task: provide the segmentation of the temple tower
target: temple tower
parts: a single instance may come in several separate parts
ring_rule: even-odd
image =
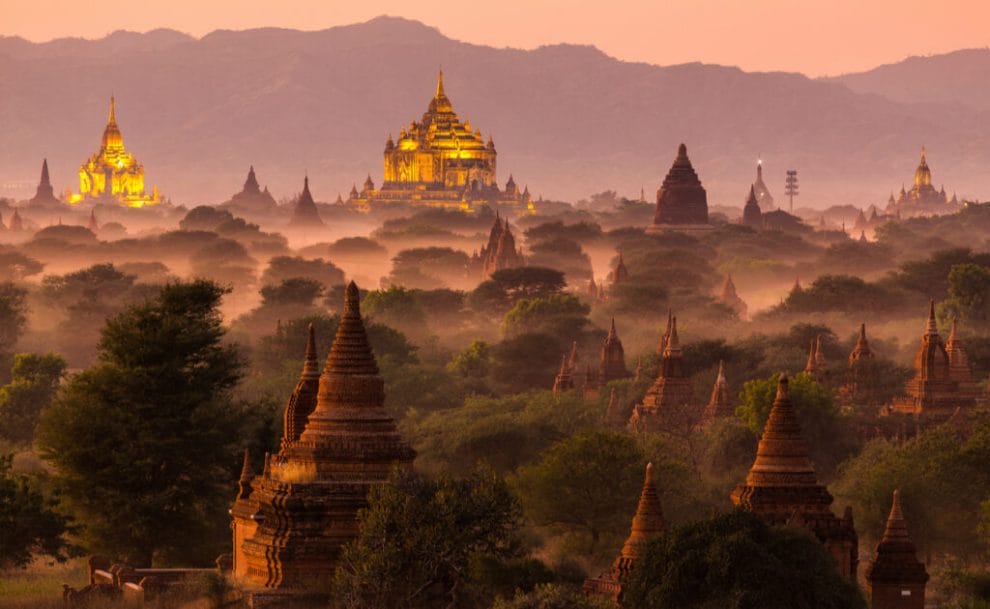
[[[292,228],[302,229],[307,228],[324,228],[325,226],[319,214],[318,209],[309,189],[308,180],[308,175],[304,179],[304,187],[294,206],[292,214],[288,226]]]
[[[830,509],[833,498],[826,488],[818,482],[795,412],[789,398],[787,375],[780,374],[776,397],[759,442],[757,456],[744,484],[738,485],[731,495],[732,502],[738,507],[753,513],[771,525],[795,525],[806,529],[816,537],[835,561],[839,572],[855,581],[858,562],[858,538],[853,526],[851,509],[847,508],[842,520],[835,516]]]
[[[758,161],[757,168],[757,175],[753,187],[755,198],[758,203],[758,209],[768,211],[772,211],[774,207],[774,200],[763,179],[762,161]]]
[[[752,186],[743,209],[742,223],[756,230],[760,230],[763,226],[762,212],[755,193],[754,186]]]
[[[29,204],[36,206],[51,206],[61,203],[55,195],[53,187],[50,180],[47,158],[44,158],[39,183],[37,187],[35,196],[29,200]]]
[[[231,197],[223,206],[234,208],[241,212],[261,212],[276,210],[277,204],[267,187],[262,191],[252,164],[250,168],[242,190]]]
[[[308,327],[308,336],[303,369],[300,377],[286,405],[283,416],[283,437],[281,443],[283,447],[299,440],[309,416],[316,409],[320,377],[320,371],[317,359],[314,327],[311,322]]]
[[[926,584],[929,578],[925,565],[917,559],[915,547],[910,537],[906,521],[902,513],[899,491],[895,490],[893,494],[893,500],[883,536],[877,547],[875,559],[871,562],[866,575],[872,609],[924,609]]]
[[[726,277],[721,289],[718,300],[723,304],[731,309],[741,320],[747,318],[748,309],[747,305],[738,295],[734,283],[730,274],[726,274]]]
[[[735,412],[735,408],[729,394],[728,384],[725,376],[724,367],[724,362],[720,360],[718,371],[709,401],[702,416],[702,421],[706,423],[719,418],[734,416]]]
[[[671,330],[661,362],[659,374],[653,385],[647,390],[642,403],[635,407],[629,421],[630,429],[638,431],[682,430],[689,429],[698,422],[700,413],[694,399],[690,381],[684,373],[682,355],[677,332],[676,316],[671,318]]]
[[[611,571],[598,577],[585,580],[583,590],[586,595],[598,595],[606,597],[617,603],[621,602],[623,581],[632,570],[646,542],[664,532],[667,527],[658,493],[653,480],[652,465],[647,463],[644,483],[631,526],[631,531],[618,556],[613,563]]]
[[[629,273],[624,263],[623,257],[620,251],[616,266],[612,273],[612,277],[611,286],[613,289],[617,286],[628,281],[629,277]]]
[[[352,282],[346,288],[344,306],[336,336],[319,379],[315,405],[298,437],[294,437],[307,401],[311,403],[313,359],[309,353],[300,382],[300,399],[289,401],[295,408],[278,454],[267,457],[265,471],[250,482],[252,491],[246,500],[239,498],[233,510],[235,539],[244,539],[235,552],[235,568],[245,583],[260,588],[295,591],[321,589],[332,576],[341,546],[358,536],[357,511],[367,506],[366,496],[371,487],[385,482],[394,466],[410,467],[416,453],[401,439],[394,422],[384,409],[384,384],[368,341],[360,311],[358,287]],[[248,519],[257,524],[252,532]]]
[[[561,365],[558,373],[554,380],[553,389],[554,396],[559,396],[562,392],[574,389],[574,384],[567,355],[566,354],[561,356]]]
[[[683,143],[679,146],[677,156],[657,193],[657,205],[653,224],[645,228],[648,235],[667,231],[680,231],[684,232],[707,231],[713,228],[708,222],[707,195],[688,157],[686,147]]]
[[[963,395],[976,396],[980,393],[976,383],[973,378],[964,344],[957,334],[957,321],[953,318],[948,338],[945,345],[949,361],[949,378],[957,383],[959,392]]]
[[[824,386],[828,384],[829,378],[827,363],[822,350],[822,345],[821,336],[819,335],[810,341],[809,353],[804,372],[810,376],[817,384]]]
[[[480,251],[473,259],[476,264],[480,264],[483,277],[488,278],[495,272],[503,269],[520,267],[524,265],[524,261],[521,250],[516,247],[515,239],[511,231],[508,219],[503,220],[496,212],[496,219],[491,229],[487,244],[483,246]]]

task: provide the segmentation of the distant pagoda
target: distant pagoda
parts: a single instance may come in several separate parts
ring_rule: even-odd
[[[759,230],[763,228],[763,224],[762,211],[757,199],[755,192],[755,186],[752,186],[744,206],[742,220],[744,225],[754,229]]]
[[[39,183],[37,187],[35,196],[28,201],[29,205],[36,207],[50,207],[61,204],[61,201],[55,196],[53,187],[50,180],[47,158],[44,158]]]
[[[241,191],[233,195],[229,201],[225,202],[222,206],[229,207],[241,212],[266,212],[275,210],[277,206],[276,201],[267,188],[261,189],[252,164],[250,168],[245,182]]]
[[[830,379],[827,363],[822,350],[822,343],[821,336],[819,335],[810,340],[809,352],[804,372],[814,381],[818,384],[823,386],[827,385]]]
[[[679,146],[677,156],[657,193],[657,205],[653,223],[645,229],[648,234],[660,233],[666,231],[677,231],[686,232],[707,231],[713,228],[709,223],[707,199],[707,195],[688,157],[686,147],[683,143]]]
[[[758,161],[757,166],[757,176],[752,188],[756,200],[758,204],[758,208],[762,211],[772,211],[774,208],[774,199],[771,194],[763,179],[763,174],[762,161]]]
[[[315,202],[310,192],[308,181],[308,175],[304,179],[304,186],[303,190],[295,202],[293,208],[292,215],[288,224],[290,228],[302,229],[309,228],[324,228],[325,226],[320,216]]]
[[[918,560],[914,544],[909,534],[907,524],[902,512],[899,490],[894,490],[892,504],[883,536],[877,546],[875,559],[869,565],[866,576],[870,597],[870,609],[924,609],[926,585],[929,578],[925,565]]]
[[[635,406],[629,421],[629,428],[636,431],[657,432],[689,429],[699,422],[700,413],[692,391],[691,384],[683,369],[683,359],[677,332],[677,317],[671,317],[670,331],[665,343],[658,376],[654,383],[647,391],[641,404]]]
[[[927,163],[927,157],[926,148],[922,146],[919,164],[914,175],[914,182],[912,188],[906,191],[902,185],[896,200],[892,193],[885,209],[887,214],[895,214],[899,217],[927,216],[954,213],[960,210],[962,206],[954,194],[950,199],[943,188],[936,190],[933,185],[931,171]]]
[[[116,121],[115,100],[111,95],[108,121],[103,134],[99,150],[83,163],[79,171],[79,193],[70,195],[69,203],[96,202],[115,203],[126,206],[139,208],[160,203],[161,199],[156,186],[150,195],[145,192],[144,168],[124,146],[122,135]]]
[[[739,297],[734,283],[730,274],[727,274],[718,298],[719,302],[731,309],[740,319],[746,319],[748,311],[746,303]]]
[[[795,413],[789,398],[787,375],[780,374],[777,393],[758,445],[757,456],[744,484],[738,485],[731,495],[732,502],[739,508],[754,513],[770,525],[787,525],[806,529],[823,545],[826,551],[834,560],[839,572],[855,582],[858,563],[858,538],[854,528],[851,508],[847,508],[842,519],[835,516],[830,509],[833,498],[824,485],[819,483]]]
[[[357,511],[367,506],[367,494],[373,486],[385,483],[393,466],[410,467],[416,454],[400,436],[393,420],[384,409],[384,384],[370,346],[360,312],[358,287],[352,282],[346,287],[343,313],[322,373],[317,373],[314,338],[311,330],[302,375],[287,404],[280,452],[266,456],[263,473],[253,476],[247,456],[233,509],[234,573],[256,597],[323,590],[332,578],[341,547],[358,536]]]
[[[724,370],[724,362],[720,361],[715,381],[713,385],[712,392],[708,403],[702,415],[702,423],[706,424],[718,419],[728,417],[734,416],[735,412],[735,407],[730,396],[728,385]]]
[[[575,386],[573,381],[571,367],[568,361],[568,357],[565,353],[561,359],[561,365],[558,373],[555,378],[552,390],[554,395],[558,396],[565,391],[573,390]]]
[[[951,418],[958,409],[965,411],[970,409],[976,403],[976,396],[965,387],[960,387],[960,367],[963,363],[957,353],[955,369],[953,368],[948,351],[938,332],[935,316],[935,305],[933,299],[930,303],[929,314],[924,333],[915,356],[914,365],[915,375],[905,386],[906,397],[895,398],[892,408],[895,412],[915,415],[925,423],[937,424]]]
[[[401,128],[397,141],[388,136],[384,151],[384,181],[377,191],[369,175],[362,190],[352,189],[348,202],[365,210],[377,203],[407,203],[472,211],[483,205],[523,209],[535,211],[528,189],[520,194],[511,175],[504,191],[500,190],[496,181],[496,149],[491,135],[485,143],[480,130],[472,128],[469,121],[461,122],[445,92],[442,69],[438,75],[435,93],[420,121]]]
[[[584,393],[586,397],[597,397],[602,389],[611,381],[629,378],[631,374],[625,364],[623,345],[617,334],[614,318],[613,317],[608,333],[602,343],[597,372],[589,367],[586,371],[584,386]]]
[[[472,257],[472,262],[476,267],[480,266],[483,278],[488,278],[495,272],[499,270],[524,266],[524,260],[521,249],[517,249],[514,236],[511,230],[508,219],[503,220],[496,212],[496,218],[490,231],[488,242],[481,250]]]
[[[586,596],[602,596],[616,603],[621,603],[623,582],[634,568],[646,542],[664,532],[667,527],[658,493],[653,479],[652,464],[647,463],[644,483],[631,526],[630,534],[624,544],[610,571],[595,578],[586,579],[583,585],[583,590]]]

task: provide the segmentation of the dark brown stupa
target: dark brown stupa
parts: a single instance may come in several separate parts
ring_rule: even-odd
[[[858,562],[858,538],[853,526],[851,509],[847,509],[842,519],[835,516],[830,509],[833,498],[826,488],[818,482],[799,424],[789,398],[787,376],[781,373],[778,383],[777,394],[758,446],[757,456],[744,484],[737,486],[731,495],[732,502],[738,507],[755,514],[771,525],[796,525],[806,529],[818,539],[835,561],[839,572],[855,581]]]
[[[41,171],[40,181],[37,187],[35,196],[29,200],[29,204],[37,206],[51,206],[60,204],[60,202],[54,194],[54,190],[50,180],[47,159],[44,159]]]
[[[315,338],[315,332],[312,322],[308,327],[308,336],[303,371],[289,399],[284,412],[283,421],[283,437],[281,445],[285,446],[299,439],[304,429],[309,416],[316,409],[320,377],[320,371],[316,353]]]
[[[829,380],[829,375],[825,358],[822,349],[820,335],[811,340],[809,349],[809,353],[804,372],[810,376],[814,381],[820,385],[827,385]]]
[[[249,171],[243,187],[241,191],[233,195],[223,206],[234,208],[239,211],[252,212],[261,212],[274,210],[277,205],[276,201],[267,188],[262,190],[256,177],[255,171],[253,165],[249,167]]]
[[[756,196],[754,187],[752,186],[744,206],[742,220],[743,224],[757,230],[761,229],[763,226],[762,212]]]
[[[663,532],[667,527],[662,508],[652,474],[652,464],[647,464],[644,483],[635,514],[632,521],[630,534],[613,564],[610,572],[585,580],[583,587],[584,593],[589,596],[594,595],[605,596],[616,602],[620,602],[623,581],[633,568],[645,543]]]
[[[735,408],[730,397],[728,386],[724,371],[724,362],[720,361],[718,371],[709,401],[702,416],[702,423],[710,422],[719,418],[734,416],[735,412]]]
[[[304,187],[302,192],[296,201],[293,209],[292,216],[288,224],[289,227],[298,229],[307,228],[321,228],[326,227],[320,217],[316,204],[310,192],[308,181],[308,175],[304,179]]]
[[[719,302],[730,308],[740,319],[746,319],[748,311],[746,303],[739,297],[731,275],[727,274],[719,296]]]
[[[958,390],[961,395],[976,397],[979,393],[976,382],[973,378],[964,344],[957,334],[957,321],[953,319],[949,335],[945,345],[949,361],[949,377],[958,384]]]
[[[679,146],[677,156],[657,193],[657,205],[653,224],[645,229],[648,234],[670,231],[706,231],[712,229],[708,216],[707,195],[688,157],[686,147],[683,143]]]
[[[866,334],[865,322],[863,323],[854,346],[848,358],[849,374],[848,380],[838,391],[840,399],[844,404],[852,404],[861,403],[869,398],[870,393],[869,386],[878,379],[871,378],[872,370],[867,366],[874,358]]]
[[[598,373],[598,380],[601,387],[612,381],[630,377],[631,375],[626,366],[623,345],[617,334],[614,318],[613,318],[607,335],[603,342],[600,353],[600,359]]]
[[[482,247],[479,253],[475,255],[473,259],[476,264],[480,265],[483,277],[488,278],[495,272],[502,269],[519,267],[524,265],[524,260],[521,251],[516,246],[515,239],[511,231],[508,219],[502,220],[496,212],[496,219],[491,229],[487,244]]]
[[[666,342],[665,351],[662,358],[658,377],[646,393],[641,404],[635,407],[629,421],[630,429],[638,431],[682,430],[688,429],[699,422],[700,414],[698,405],[694,400],[690,380],[684,375],[682,354],[677,333],[676,317],[672,317],[670,335]]]
[[[893,409],[898,412],[913,414],[926,423],[938,423],[946,421],[960,408],[968,409],[974,405],[974,396],[962,394],[959,389],[959,383],[952,378],[949,356],[937,329],[934,300],[932,299],[925,330],[914,361],[915,376],[905,386],[906,396],[894,400]]]
[[[613,288],[616,286],[627,282],[629,278],[629,273],[626,267],[621,253],[620,252],[616,266],[612,273],[612,278],[611,285]]]
[[[894,490],[891,509],[883,536],[877,547],[876,557],[871,563],[866,574],[872,609],[924,609],[926,584],[929,578],[925,565],[917,559],[915,546],[912,541],[901,509],[899,491]]]
[[[334,341],[319,379],[316,404],[297,439],[284,436],[280,452],[267,458],[264,472],[251,482],[252,491],[247,500],[238,499],[233,508],[235,545],[234,572],[248,586],[288,591],[321,589],[332,577],[341,546],[358,536],[357,511],[367,506],[366,497],[371,487],[386,481],[393,466],[410,467],[416,453],[401,439],[394,422],[384,409],[384,386],[360,316],[358,287],[352,282],[346,288],[344,308]],[[308,358],[300,384],[311,382],[312,358]],[[292,420],[298,424],[302,400],[296,400]]]
[[[554,381],[553,388],[553,394],[559,396],[562,392],[574,389],[574,384],[571,372],[571,368],[569,364],[567,354],[561,356],[561,364],[560,369]]]

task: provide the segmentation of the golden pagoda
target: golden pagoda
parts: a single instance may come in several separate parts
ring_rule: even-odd
[[[156,186],[150,195],[145,193],[144,178],[144,167],[125,149],[121,132],[116,122],[115,107],[115,99],[111,95],[108,121],[102,137],[100,149],[82,164],[79,171],[79,193],[71,195],[69,199],[70,204],[77,204],[86,201],[114,201],[130,207],[142,207],[158,204],[161,199]]]
[[[513,207],[524,206],[530,211],[535,210],[527,188],[521,193],[511,177],[502,191],[496,181],[496,151],[491,135],[485,143],[480,130],[472,128],[470,121],[461,122],[444,90],[442,69],[438,76],[435,93],[420,121],[401,128],[397,141],[390,134],[384,148],[384,180],[380,189],[376,189],[369,175],[361,190],[352,187],[349,203],[367,210],[372,203],[414,203],[435,207],[458,208],[468,212],[483,204]]]
[[[910,190],[905,190],[903,184],[897,199],[892,192],[885,211],[889,214],[902,214],[907,217],[926,216],[955,213],[962,207],[955,195],[949,198],[943,186],[937,191],[932,182],[932,174],[927,162],[927,150],[922,146],[919,164],[914,175],[914,184]]]

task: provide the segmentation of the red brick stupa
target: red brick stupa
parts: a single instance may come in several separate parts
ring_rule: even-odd
[[[645,228],[648,235],[668,231],[693,232],[707,232],[713,228],[709,223],[706,192],[688,157],[686,147],[683,143],[679,146],[677,156],[657,193],[657,204],[653,224]]]
[[[625,364],[623,345],[617,334],[614,318],[613,317],[607,336],[603,341],[600,353],[598,370],[587,369],[584,388],[585,397],[597,397],[600,393],[600,389],[610,382],[630,377],[631,375]]]
[[[604,596],[616,602],[621,602],[622,582],[633,568],[645,543],[665,530],[667,526],[652,475],[652,464],[647,464],[644,484],[631,527],[631,531],[612,567],[611,571],[598,577],[586,579],[582,588],[587,596],[595,595]]]
[[[855,581],[858,562],[858,538],[853,525],[851,508],[847,508],[842,519],[835,517],[830,508],[833,498],[824,485],[819,483],[788,393],[788,378],[781,373],[778,383],[777,394],[758,446],[757,456],[744,484],[737,486],[731,495],[732,502],[740,508],[753,513],[769,524],[798,526],[809,531],[833,558],[840,573]]]
[[[491,230],[487,244],[477,253],[472,258],[473,262],[481,267],[483,277],[488,278],[496,271],[509,268],[520,267],[524,265],[524,261],[521,250],[517,249],[508,219],[502,220],[496,212],[496,218]]]
[[[358,536],[357,511],[367,506],[366,496],[372,486],[385,483],[393,466],[411,467],[415,454],[400,436],[394,422],[384,409],[384,386],[360,316],[358,288],[352,281],[346,289],[344,308],[334,341],[319,379],[314,401],[315,346],[311,339],[302,375],[286,407],[286,428],[279,454],[267,456],[263,474],[252,478],[247,468],[232,513],[234,536],[234,574],[259,597],[269,594],[305,592],[323,588],[332,577],[341,546]]]
[[[917,559],[915,547],[910,537],[900,504],[899,491],[894,490],[892,505],[883,536],[877,547],[875,559],[871,562],[866,577],[870,594],[872,609],[924,609],[926,584],[929,578],[925,565]]]
[[[682,355],[677,332],[676,317],[672,317],[669,337],[666,342],[658,376],[653,385],[647,390],[642,403],[635,407],[629,422],[630,429],[638,431],[669,431],[689,429],[699,422],[699,409],[694,399],[690,381],[684,373]]]
[[[720,361],[718,371],[709,401],[702,416],[702,422],[706,423],[721,418],[734,416],[735,412],[735,408],[731,399],[727,382],[724,371],[724,362]]]

